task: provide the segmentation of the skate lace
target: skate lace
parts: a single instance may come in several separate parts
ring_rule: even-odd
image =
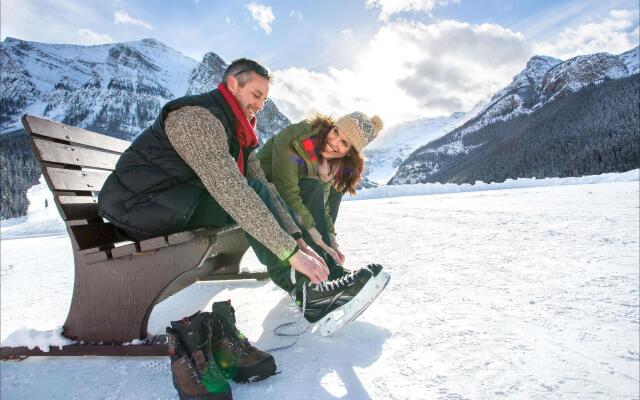
[[[306,311],[307,293],[307,286],[312,286],[314,291],[324,292],[325,291],[329,291],[340,288],[347,285],[355,279],[356,269],[339,278],[329,281],[322,282],[318,284],[312,284],[310,283],[302,285],[302,313],[304,316]],[[296,284],[295,273],[292,267],[291,275],[290,276],[292,283]],[[292,299],[293,298],[295,302],[295,290],[291,292]]]
[[[352,282],[355,278],[355,271],[351,271],[350,273],[346,274],[339,278],[329,281],[322,282],[315,285],[314,290],[322,292],[327,291],[338,289],[347,285]]]
[[[307,289],[306,290],[307,286],[305,283],[302,287],[303,287],[302,292],[303,292],[302,299],[302,315],[304,316],[306,311]]]

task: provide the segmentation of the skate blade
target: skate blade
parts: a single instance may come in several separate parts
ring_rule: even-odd
[[[385,272],[380,272],[377,277],[372,277],[358,294],[350,301],[332,312],[317,322],[318,329],[321,336],[324,337],[331,335],[357,317],[368,308],[384,289],[388,283],[390,278],[389,274]]]

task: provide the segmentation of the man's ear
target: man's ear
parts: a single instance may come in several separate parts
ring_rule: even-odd
[[[235,93],[238,87],[238,81],[236,77],[235,76],[231,76],[227,78],[227,83],[226,85],[230,92]]]

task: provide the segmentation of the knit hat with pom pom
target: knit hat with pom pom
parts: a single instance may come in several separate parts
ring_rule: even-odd
[[[356,151],[361,152],[365,146],[376,138],[383,127],[383,121],[376,115],[370,118],[365,114],[358,111],[356,111],[339,118],[335,123],[335,125],[339,131],[345,134],[353,147]]]

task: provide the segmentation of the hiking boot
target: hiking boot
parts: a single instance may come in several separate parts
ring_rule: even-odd
[[[166,333],[168,344],[168,351],[171,361],[172,382],[178,393],[180,399],[184,400],[207,399],[215,400],[232,399],[231,395],[218,394],[212,393],[206,388],[195,365],[187,354],[185,349],[178,339],[178,333],[167,327]]]
[[[171,328],[167,328],[167,333],[169,340],[169,350],[171,355],[172,340],[176,343],[176,360],[181,364],[176,364],[176,370],[179,374],[174,377],[174,385],[182,398],[189,399],[201,399],[232,400],[231,388],[211,355],[210,348],[211,339],[210,318],[210,313],[197,312],[191,316],[178,321],[171,321]],[[191,393],[200,391],[203,386],[207,393],[203,395],[186,395],[182,397],[182,393]],[[189,376],[195,384],[193,387],[189,385],[183,386],[185,376]],[[178,348],[184,349],[184,354],[179,356]]]
[[[340,308],[356,297],[361,290],[367,283],[373,275],[370,270],[365,268],[357,270],[351,271],[339,278],[327,281],[317,284],[311,284],[306,276],[296,282],[295,295],[296,304],[301,308],[303,315],[307,321],[314,323],[319,321],[324,318],[329,314]]]
[[[211,345],[211,352],[223,373],[238,383],[256,382],[267,378],[276,373],[276,364],[274,358],[268,353],[258,349],[251,345],[246,337],[236,327],[235,311],[229,300],[213,303],[211,317],[212,338]]]

